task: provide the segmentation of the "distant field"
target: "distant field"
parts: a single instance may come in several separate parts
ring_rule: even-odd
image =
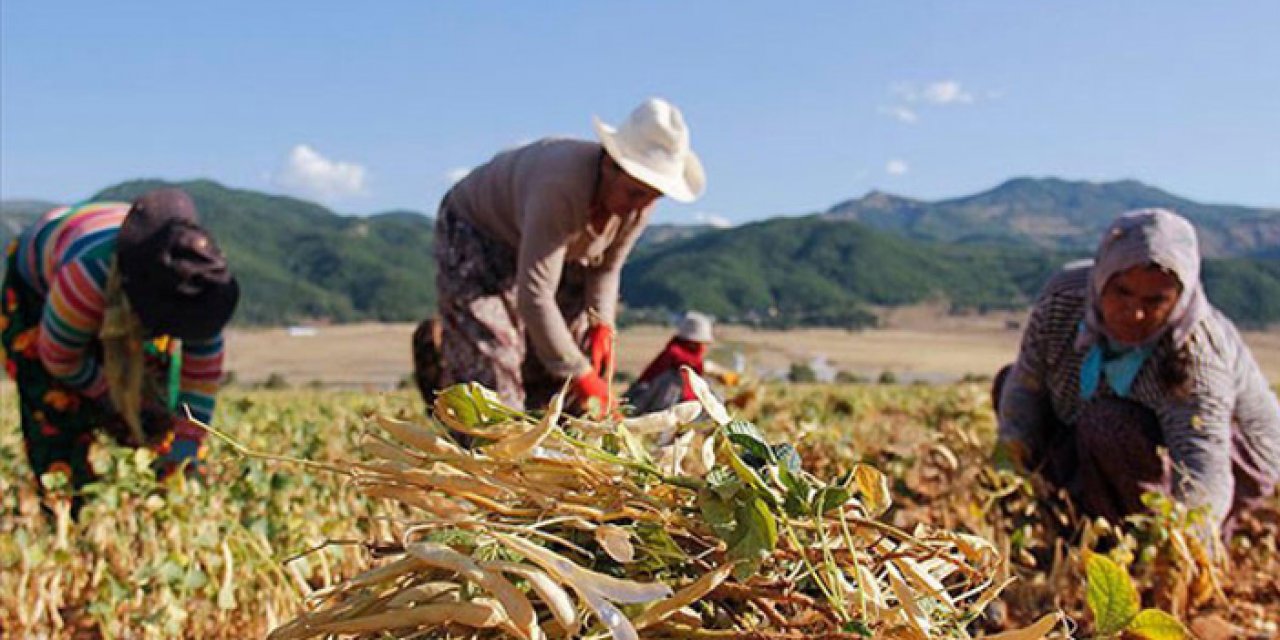
[[[1020,332],[1006,327],[1006,322],[1018,322],[1019,315],[987,316],[975,318],[934,318],[906,313],[890,318],[891,328],[853,332],[825,329],[783,331],[757,331],[740,327],[721,327],[718,332],[723,348],[718,352],[736,351],[742,353],[750,367],[765,374],[783,371],[792,363],[824,356],[834,368],[873,377],[890,370],[901,380],[949,381],[970,374],[990,374],[1015,356]],[[317,382],[329,385],[386,387],[395,385],[411,371],[410,344],[412,324],[369,324],[321,327],[315,336],[293,337],[284,329],[237,330],[230,333],[227,369],[241,382],[259,382],[276,372],[295,385]],[[671,335],[669,328],[639,327],[623,331],[619,339],[619,370],[634,373],[640,371]],[[1280,381],[1280,331],[1246,333],[1245,337],[1271,381]]]

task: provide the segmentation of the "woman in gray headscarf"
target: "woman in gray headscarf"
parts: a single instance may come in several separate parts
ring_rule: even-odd
[[[1160,208],[1128,212],[1115,220],[1102,239],[1093,265],[1064,271],[1048,282],[1031,314],[1016,363],[998,378],[996,393],[1000,443],[1021,467],[1040,473],[1053,485],[1067,489],[1085,513],[1118,522],[1123,516],[1144,510],[1140,497],[1146,491],[1163,491],[1193,508],[1206,507],[1210,521],[1228,537],[1237,517],[1271,494],[1280,475],[1280,406],[1235,326],[1207,301],[1200,280],[1200,256],[1194,227],[1182,217]]]

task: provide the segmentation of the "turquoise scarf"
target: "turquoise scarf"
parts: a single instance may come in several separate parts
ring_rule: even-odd
[[[1091,346],[1082,363],[1080,377],[1080,392],[1083,399],[1091,399],[1097,392],[1101,378],[1105,375],[1108,384],[1119,397],[1127,397],[1135,380],[1143,365],[1153,350],[1153,346],[1136,347],[1121,351],[1114,351],[1104,346],[1105,340],[1101,340]]]

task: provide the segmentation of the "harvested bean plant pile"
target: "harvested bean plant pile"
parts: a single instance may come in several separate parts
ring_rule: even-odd
[[[459,385],[441,392],[434,407],[435,422],[378,418],[384,433],[369,434],[363,443],[367,461],[334,468],[369,497],[388,500],[399,517],[388,523],[393,539],[367,541],[383,560],[366,572],[308,595],[309,610],[270,634],[276,640],[343,634],[448,635],[648,638],[970,637],[970,626],[1007,583],[1001,556],[985,538],[918,525],[908,532],[879,520],[891,503],[888,477],[869,465],[857,465],[837,478],[821,479],[803,470],[799,453],[788,443],[770,443],[754,423],[733,419],[701,380],[687,372],[700,400],[647,416],[590,421],[564,415],[561,395],[540,415],[511,411],[480,385]],[[1040,637],[1059,624],[1059,615],[1048,614],[1019,637]],[[476,446],[464,450],[446,435],[449,429],[471,436]]]

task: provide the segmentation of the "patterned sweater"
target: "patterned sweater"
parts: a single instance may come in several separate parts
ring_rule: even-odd
[[[1216,309],[1187,338],[1192,364],[1190,393],[1182,399],[1164,391],[1158,369],[1159,360],[1173,355],[1157,349],[1140,370],[1127,397],[1153,411],[1158,419],[1174,469],[1174,495],[1190,507],[1208,505],[1216,523],[1221,523],[1232,503],[1234,488],[1232,465],[1232,433],[1235,429],[1260,473],[1274,480],[1280,473],[1280,405],[1234,325]],[[1085,354],[1073,346],[1086,306],[1089,267],[1062,271],[1047,284],[1033,310],[1023,337],[1017,362],[1002,393],[999,420],[999,438],[1024,442],[1033,450],[1042,450],[1055,423],[1075,424],[1086,402],[1080,393],[1080,372]]]
[[[40,359],[50,374],[96,400],[107,394],[107,384],[94,348],[106,307],[105,290],[120,227],[130,208],[128,203],[103,202],[56,209],[47,213],[19,239],[16,267],[24,281],[46,298],[37,344]],[[183,341],[178,414],[185,416],[182,406],[188,408],[194,418],[208,424],[214,411],[215,396],[222,373],[223,339],[220,335],[207,341]]]

